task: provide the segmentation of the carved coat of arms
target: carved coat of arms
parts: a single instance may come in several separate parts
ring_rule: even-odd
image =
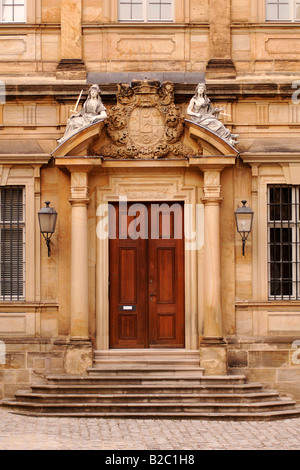
[[[108,114],[106,122],[106,129],[110,143],[102,147],[99,152],[103,157],[122,159],[143,159],[178,158],[193,154],[193,150],[183,144],[184,124],[184,118],[181,114],[180,109],[174,104],[174,83],[165,81],[162,86],[158,80],[135,80],[130,84],[119,84],[117,94],[117,105],[112,107]]]

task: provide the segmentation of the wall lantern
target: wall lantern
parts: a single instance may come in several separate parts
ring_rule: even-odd
[[[242,202],[243,206],[238,208],[235,212],[236,225],[238,233],[239,233],[242,238],[243,248],[243,257],[245,253],[245,247],[246,241],[252,229],[252,225],[254,214],[254,213],[250,207],[246,207],[247,200],[243,200]]]
[[[48,250],[48,256],[49,258],[51,254],[50,243],[50,239],[55,230],[57,215],[58,215],[54,208],[50,207],[49,208],[50,202],[49,201],[45,202],[46,206],[46,207],[42,208],[38,213],[39,222],[40,226],[40,230],[43,236],[46,241],[46,243]]]

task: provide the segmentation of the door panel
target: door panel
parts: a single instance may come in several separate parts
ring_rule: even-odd
[[[153,233],[159,233],[159,238],[150,240],[149,245],[149,309],[149,343],[150,347],[173,347],[179,348],[184,347],[184,252],[183,225],[183,204],[172,204],[174,211],[170,212],[167,207],[163,214],[157,217],[152,213],[151,221],[152,225]],[[159,231],[153,224],[159,224]]]
[[[117,237],[109,241],[110,255],[110,348],[184,347],[184,251],[183,228],[183,204],[173,205],[174,211],[170,213],[167,207],[160,214],[151,203],[144,203],[145,208],[137,213],[135,218],[120,211],[118,204],[114,205],[115,210],[111,214],[116,216],[115,224]],[[143,238],[132,239],[132,230],[135,226]],[[134,205],[128,205],[128,210]]]
[[[157,271],[157,299],[159,303],[170,303],[174,304],[175,300],[175,248],[166,248],[158,247],[156,253],[157,257],[156,261]]]
[[[119,247],[119,304],[136,304],[137,300],[137,247]]]
[[[120,211],[118,205],[114,205],[115,211],[110,211],[110,223],[113,224],[111,217],[115,217],[115,223],[117,238],[109,240],[109,246],[110,294],[110,322],[109,327],[111,348],[142,348],[146,347],[146,341],[145,336],[147,316],[147,295],[145,289],[145,285],[147,282],[147,272],[144,268],[144,261],[147,256],[147,240],[141,239],[133,240],[127,236],[129,227],[133,220],[133,217],[128,217]]]

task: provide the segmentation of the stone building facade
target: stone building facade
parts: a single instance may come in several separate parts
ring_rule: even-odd
[[[190,246],[186,237],[183,270],[184,275],[181,325],[170,317],[162,326],[165,341],[150,342],[149,324],[145,326],[147,339],[140,348],[157,347],[199,351],[200,363],[210,374],[245,373],[249,379],[272,385],[299,400],[300,369],[297,348],[300,337],[300,268],[299,241],[300,214],[299,93],[299,2],[292,0],[286,2],[263,0],[175,0],[155,2],[144,0],[136,3],[114,0],[20,0],[20,5],[8,6],[0,0],[0,153],[1,203],[0,240],[1,272],[0,331],[0,397],[8,397],[51,374],[84,374],[92,364],[95,351],[108,351],[112,348],[139,348],[138,343],[126,342],[126,330],[135,329],[133,317],[118,317],[124,328],[123,341],[114,341],[110,314],[112,273],[110,243],[96,232],[102,217],[98,208],[125,198],[130,203],[159,203],[176,201],[191,209],[189,222],[194,228],[199,221],[198,244]],[[186,112],[198,84],[205,81],[210,102],[222,109],[221,121],[240,141],[233,147],[214,132],[192,122]],[[81,108],[93,83],[99,84],[108,119],[83,128],[59,145],[57,141],[63,137],[68,118],[82,89]],[[50,258],[40,233],[37,212],[48,200],[58,213],[56,230],[52,237]],[[234,213],[244,199],[254,212],[253,227],[243,254],[241,239],[235,227]],[[160,115],[155,130],[158,136],[172,134],[167,152],[155,145],[154,120]],[[148,107],[158,112],[145,137],[142,111]],[[138,123],[130,152],[128,148],[133,112]],[[173,340],[170,331],[182,327],[181,339]],[[124,260],[129,278],[133,269],[128,255]],[[147,142],[148,154],[138,146],[143,135]],[[165,115],[170,111],[173,122],[168,127]],[[132,112],[132,97],[140,100]],[[138,268],[143,272],[144,261],[140,259]],[[120,128],[125,129],[126,138],[119,133]]]

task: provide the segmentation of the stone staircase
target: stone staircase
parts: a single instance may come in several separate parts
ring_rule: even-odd
[[[109,350],[111,351],[95,351],[94,363],[87,376],[48,376],[46,383],[32,385],[31,391],[19,391],[13,399],[2,400],[2,405],[11,407],[13,412],[32,416],[61,417],[138,418],[193,419],[264,420],[300,417],[300,410],[292,399],[280,396],[276,391],[267,390],[260,384],[247,382],[244,375],[206,376],[199,364],[199,353],[195,351],[179,350]]]

